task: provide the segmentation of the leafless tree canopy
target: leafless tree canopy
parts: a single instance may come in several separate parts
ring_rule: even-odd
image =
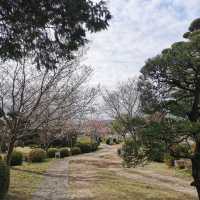
[[[35,70],[35,66],[28,60],[24,60],[24,62],[22,63],[2,64],[0,70],[0,111],[1,117],[7,128],[8,132],[10,146],[9,150],[11,153],[15,142],[26,134],[27,134],[27,130],[33,130],[42,127],[60,125],[65,121],[69,119],[86,114],[89,112],[96,96],[97,90],[93,88],[87,89],[85,84],[90,76],[92,72],[91,68],[86,66],[81,66],[77,60],[70,62],[63,61],[59,68],[52,71],[49,71],[45,69],[38,71]]]
[[[119,83],[117,88],[116,89],[111,91],[107,90],[107,89],[102,92],[103,99],[105,103],[104,106],[105,110],[110,117],[115,118],[120,118],[125,115],[129,117],[129,118],[133,118],[137,113],[138,112],[139,100],[139,92],[137,86],[137,80],[135,79],[129,79],[129,80],[125,82]]]
[[[119,134],[125,139],[126,135],[129,134],[134,138],[135,138],[135,128],[133,120],[138,115],[139,107],[139,98],[140,94],[138,88],[138,83],[136,79],[129,79],[128,81],[121,83],[119,83],[118,87],[114,90],[113,91],[105,90],[102,95],[104,100],[104,109],[105,111],[111,118],[115,120],[112,124],[112,128],[115,132]]]

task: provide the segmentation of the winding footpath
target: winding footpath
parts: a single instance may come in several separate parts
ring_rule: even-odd
[[[33,196],[32,200],[67,200],[69,191],[68,190],[68,184],[69,178],[68,169],[68,165],[70,161],[77,160],[78,162],[82,160],[87,161],[92,161],[96,163],[100,163],[107,162],[106,169],[112,171],[116,173],[116,175],[121,176],[144,183],[151,183],[158,186],[191,195],[191,196],[196,197],[196,193],[195,189],[189,186],[189,181],[184,180],[176,177],[164,175],[152,170],[144,169],[137,168],[130,171],[119,166],[109,167],[109,163],[117,162],[116,163],[120,164],[121,160],[117,157],[116,152],[117,148],[106,145],[102,145],[100,150],[96,152],[65,158],[67,159],[57,160],[44,175],[44,179],[38,188],[38,190],[31,196]]]
[[[66,200],[67,198],[68,178],[68,159],[64,159],[62,160],[58,160],[44,175],[45,177],[41,184],[39,188],[32,196],[33,196],[32,200]]]
[[[48,170],[44,175],[44,179],[40,185],[37,190],[32,196],[32,200],[67,200],[68,188],[68,179],[69,181],[68,167],[69,161],[72,160],[87,157],[94,157],[102,155],[107,155],[105,154],[110,153],[111,147],[107,145],[102,145],[103,147],[102,149],[96,152],[85,154],[80,155],[72,157],[69,157],[61,160],[57,160]]]

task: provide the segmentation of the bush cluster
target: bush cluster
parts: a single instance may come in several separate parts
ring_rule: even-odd
[[[43,162],[46,158],[46,153],[43,149],[37,148],[39,149],[34,149],[30,151],[28,158],[29,161],[32,162]]]
[[[172,148],[173,151],[176,156],[181,158],[182,157],[190,156],[192,152],[192,149],[190,148],[191,147],[185,144],[179,144],[177,145],[176,145],[173,147]]]
[[[98,148],[98,143],[92,142],[80,142],[75,145],[78,147],[79,147],[82,153],[88,153],[96,151]]]
[[[166,149],[164,144],[160,143],[161,144],[157,143],[153,143],[155,144],[152,144],[150,149],[149,156],[149,160],[157,162],[164,162],[164,156],[166,152]]]
[[[55,158],[55,156],[56,152],[60,151],[56,148],[50,148],[47,150],[47,154],[48,158]]]
[[[75,147],[71,148],[71,154],[73,155],[77,155],[82,153],[80,148],[78,147]]]
[[[4,199],[6,196],[8,191],[9,185],[9,179],[10,181],[9,174],[9,169],[5,162],[2,160],[0,160],[0,199],[3,200],[4,200]]]
[[[123,145],[120,153],[122,158],[123,158],[123,165],[128,168],[133,166],[134,167],[138,165],[144,164],[146,162],[147,158],[146,153],[146,149],[144,149],[141,143],[137,141],[130,139],[128,140],[126,140]]]
[[[70,156],[70,150],[69,152],[68,148],[63,148],[59,149],[59,150],[61,158],[67,157]]]
[[[22,165],[23,161],[23,154],[19,151],[13,151],[13,153],[11,155],[11,164],[9,165],[13,166]]]

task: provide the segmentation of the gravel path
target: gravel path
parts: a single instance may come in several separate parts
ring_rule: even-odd
[[[45,177],[41,184],[39,188],[33,195],[33,196],[32,200],[66,200],[67,198],[68,178],[68,160],[66,159],[62,160],[58,160],[44,175]]]

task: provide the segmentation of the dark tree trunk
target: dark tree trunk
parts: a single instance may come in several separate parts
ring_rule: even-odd
[[[10,166],[11,160],[11,156],[14,148],[15,142],[15,140],[11,140],[11,142],[10,142],[7,154],[6,159],[7,165]]]
[[[194,155],[192,159],[192,174],[194,181],[192,184],[192,186],[195,186],[198,194],[199,200],[200,200],[200,147],[199,149],[200,145],[200,144],[196,144],[197,146],[196,145],[196,150]]]

